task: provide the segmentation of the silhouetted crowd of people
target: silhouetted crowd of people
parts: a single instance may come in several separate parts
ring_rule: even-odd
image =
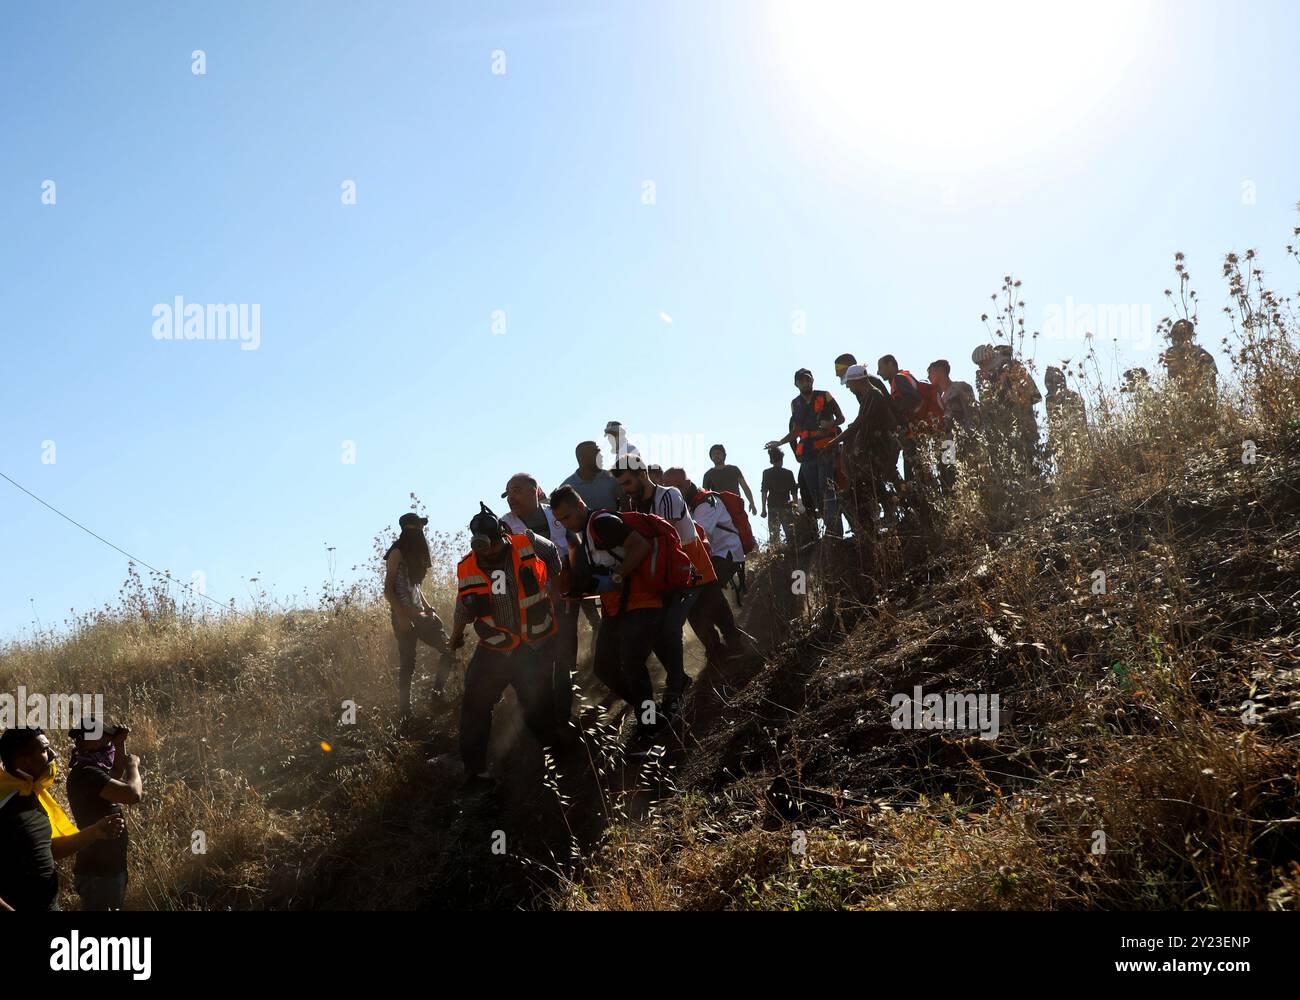
[[[973,351],[974,384],[952,379],[948,360],[935,360],[920,380],[889,354],[878,359],[874,376],[850,353],[835,358],[835,373],[858,404],[853,420],[805,367],[796,371],[786,435],[765,443],[770,462],[761,479],[758,506],[748,482],[720,443],[709,450],[712,464],[697,486],[682,468],[662,468],[646,463],[617,420],[605,425],[611,468],[595,440],[576,445],[576,471],[548,494],[527,471],[510,476],[501,495],[508,508],[500,517],[484,503],[469,522],[470,550],[458,562],[456,602],[449,631],[421,590],[432,564],[423,517],[409,511],[399,518],[399,535],[384,555],[384,592],[398,649],[398,706],[403,721],[410,720],[417,652],[422,643],[438,653],[432,696],[442,699],[468,632],[475,636],[460,707],[459,753],[433,762],[461,769],[463,794],[478,794],[494,786],[487,757],[493,712],[507,686],[514,689],[527,727],[542,747],[559,747],[579,737],[581,720],[574,717],[580,626],[593,627],[593,700],[622,701],[634,720],[624,748],[630,757],[646,757],[662,745],[692,680],[686,670],[684,630],[688,624],[703,649],[709,669],[761,656],[753,639],[738,626],[732,604],[744,601],[746,560],[757,546],[748,515],[767,518],[769,545],[797,549],[817,536],[844,538],[846,522],[856,536],[889,529],[918,492],[952,491],[960,459],[976,448],[1016,476],[1034,476],[1088,427],[1087,407],[1059,367],[1045,369],[1046,398],[1009,345],[982,344]],[[128,844],[122,810],[143,796],[138,757],[124,750],[128,729],[90,720],[70,733],[67,792],[75,823],[48,793],[57,775],[54,749],[41,729],[12,727],[0,736],[0,910],[58,909],[57,858],[75,854],[75,887],[84,909],[120,909],[126,891]],[[1163,359],[1170,384],[1212,407],[1218,377],[1213,357],[1195,343],[1192,323],[1183,319],[1172,325]],[[1121,391],[1139,398],[1151,391],[1147,372],[1137,367],[1125,372]],[[656,696],[648,664],[652,654],[664,669],[664,687]],[[1046,403],[1047,448],[1040,441],[1036,406]],[[784,467],[787,446],[799,471]]]
[[[747,515],[759,514],[768,520],[769,544],[798,547],[817,536],[843,538],[847,524],[856,536],[887,527],[922,489],[942,493],[954,489],[958,461],[975,446],[1001,459],[1015,475],[1039,475],[1052,450],[1087,428],[1086,405],[1058,367],[1046,369],[1046,399],[1010,346],[985,344],[973,350],[974,384],[953,379],[948,360],[935,360],[920,380],[889,354],[879,358],[874,375],[850,353],[835,358],[835,373],[859,405],[851,422],[831,392],[817,387],[810,369],[797,370],[786,435],[766,443],[770,466],[763,473],[758,511],[750,486],[721,443],[710,449],[711,466],[697,486],[682,468],[662,469],[646,462],[617,420],[605,425],[609,462],[595,440],[576,446],[577,470],[549,494],[526,471],[511,476],[502,495],[509,511],[500,517],[485,504],[470,522],[471,548],[457,566],[457,602],[449,634],[418,588],[429,567],[424,518],[403,514],[401,535],[388,552],[385,588],[400,649],[399,696],[402,715],[411,713],[410,688],[417,642],[424,641],[440,654],[434,693],[441,694],[455,656],[471,628],[478,642],[466,669],[460,716],[460,753],[451,764],[463,768],[466,793],[492,787],[486,756],[494,707],[507,686],[513,686],[528,727],[543,747],[559,746],[579,733],[573,714],[579,629],[585,619],[595,630],[593,674],[603,696],[624,702],[635,720],[626,747],[634,757],[661,745],[691,681],[684,665],[684,628],[689,624],[713,668],[733,658],[760,656],[752,639],[738,627],[728,592],[743,601],[745,561],[756,545]],[[1214,361],[1192,342],[1191,325],[1175,323],[1166,360],[1171,378],[1214,384]],[[653,655],[664,669],[664,688],[655,695],[648,664]],[[1037,405],[1045,402],[1050,448],[1040,443]],[[798,471],[785,468],[784,448],[789,447]]]

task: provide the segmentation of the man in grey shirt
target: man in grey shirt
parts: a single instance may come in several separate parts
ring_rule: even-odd
[[[601,452],[595,441],[584,441],[574,449],[579,468],[562,484],[570,486],[579,494],[590,510],[618,510],[622,492],[613,476],[601,468]]]
[[[978,424],[979,414],[979,406],[974,389],[968,382],[952,380],[950,376],[950,363],[944,358],[931,363],[927,371],[930,381],[938,391],[940,404],[950,424],[965,428],[972,428]]]

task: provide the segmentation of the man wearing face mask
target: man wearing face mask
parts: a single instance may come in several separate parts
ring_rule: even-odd
[[[139,804],[143,792],[138,755],[125,753],[124,744],[130,730],[124,726],[106,726],[93,718],[85,720],[68,734],[75,744],[69,763],[66,791],[73,816],[78,825],[86,827],[108,816],[124,814],[121,806]],[[74,864],[74,886],[80,898],[82,911],[113,911],[122,909],[127,885],[128,835],[124,832],[120,838],[99,842],[78,854]]]
[[[450,643],[453,651],[463,646],[465,629],[471,623],[479,641],[467,667],[460,723],[460,750],[466,778],[462,792],[471,794],[491,790],[494,783],[487,770],[487,755],[493,709],[507,686],[513,686],[527,726],[543,747],[555,747],[557,735],[549,645],[558,628],[549,583],[561,574],[561,559],[554,543],[529,529],[512,535],[492,511],[482,502],[480,511],[470,522],[471,550],[457,565],[458,591]]]
[[[58,875],[54,861],[75,853],[97,842],[121,836],[126,828],[121,816],[106,816],[80,832],[48,792],[56,777],[53,750],[43,730],[14,727],[0,734],[0,863],[0,911],[15,910],[20,912],[58,910]]]

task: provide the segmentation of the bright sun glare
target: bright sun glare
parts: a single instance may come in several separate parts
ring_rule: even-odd
[[[1114,109],[1117,88],[1140,64],[1139,49],[1148,16],[1139,4],[1034,2],[964,3],[872,3],[847,0],[774,0],[770,8],[773,43],[786,79],[806,104],[800,111],[813,116],[840,140],[859,145],[871,156],[906,168],[927,165],[946,169],[976,167],[1015,158],[1028,147],[1066,139],[1095,110]]]

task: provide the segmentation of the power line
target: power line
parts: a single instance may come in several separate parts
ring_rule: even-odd
[[[198,596],[229,612],[252,618],[231,605],[227,605],[194,588],[193,584],[184,584],[178,579],[172,578],[170,572],[160,570],[105,538],[79,522],[32,492],[1,471],[0,476],[19,490],[92,537],[154,573],[164,577],[180,586],[184,586]]]

